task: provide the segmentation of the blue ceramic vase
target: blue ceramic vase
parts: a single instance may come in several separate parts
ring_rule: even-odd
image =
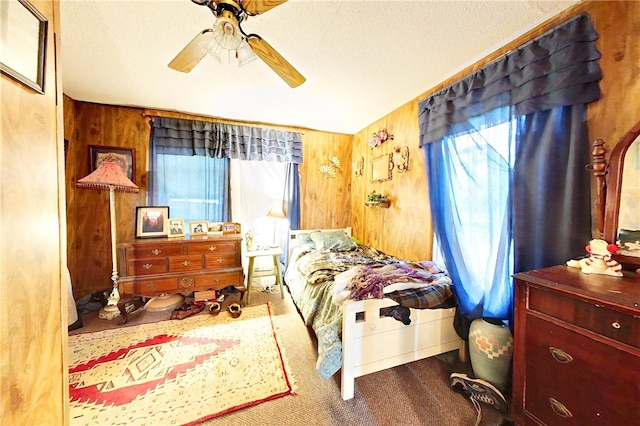
[[[475,377],[485,380],[489,382],[498,388],[503,391],[507,389],[509,382],[510,365],[513,351],[513,338],[509,328],[500,320],[488,318],[472,320],[469,332],[469,346],[470,358]]]

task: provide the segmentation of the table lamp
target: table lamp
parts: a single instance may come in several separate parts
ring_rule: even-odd
[[[278,247],[277,235],[278,219],[286,219],[286,216],[283,210],[283,201],[278,202],[274,203],[270,210],[267,212],[266,216],[273,218],[273,240],[272,247]]]
[[[106,156],[99,165],[96,170],[91,173],[77,182],[76,186],[80,188],[85,188],[101,190],[109,190],[109,204],[111,237],[112,271],[111,279],[113,283],[113,288],[108,300],[107,305],[102,308],[99,313],[99,318],[108,320],[113,319],[119,316],[120,312],[117,305],[120,299],[119,288],[119,279],[117,263],[116,238],[115,197],[115,192],[129,192],[136,193],[140,190],[126,175],[120,163],[116,161],[115,157],[110,156]]]

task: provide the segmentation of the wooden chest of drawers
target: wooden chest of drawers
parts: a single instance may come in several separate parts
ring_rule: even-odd
[[[513,417],[518,425],[640,425],[640,277],[634,274],[617,277],[583,274],[579,269],[561,266],[516,274],[515,337],[513,380]]]
[[[120,287],[121,295],[138,295],[152,297],[161,294],[181,293],[187,295],[193,291],[210,290],[218,290],[232,285],[244,294],[245,289],[241,257],[241,234],[228,234],[230,235],[212,236],[202,239],[170,239],[166,238],[148,239],[140,239],[122,242],[117,245],[119,270],[121,270]]]

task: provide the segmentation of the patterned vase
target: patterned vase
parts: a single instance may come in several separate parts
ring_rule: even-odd
[[[476,377],[488,381],[501,390],[506,390],[509,380],[510,365],[513,351],[513,338],[509,329],[502,321],[490,318],[476,319],[471,322],[469,333],[469,348],[471,364]]]

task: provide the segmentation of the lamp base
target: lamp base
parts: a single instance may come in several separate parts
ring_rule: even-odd
[[[116,318],[121,315],[119,309],[117,305],[106,305],[99,310],[98,316],[100,319],[111,320]]]
[[[181,294],[163,294],[156,296],[152,298],[146,303],[145,308],[148,311],[153,312],[160,311],[171,310],[180,305],[184,302],[185,297]]]

